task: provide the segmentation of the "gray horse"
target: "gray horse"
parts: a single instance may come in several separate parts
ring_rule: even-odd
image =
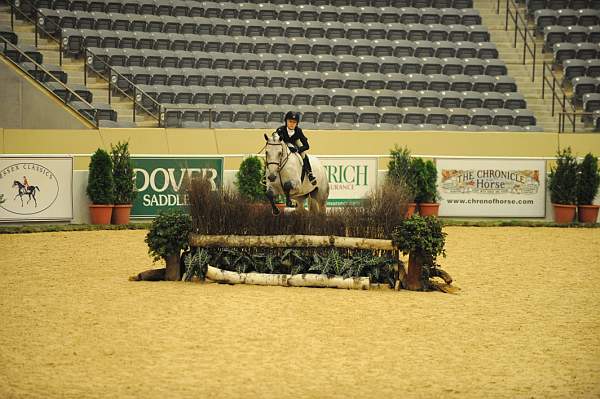
[[[278,134],[274,133],[271,137],[264,135],[266,142],[266,179],[267,189],[266,193],[272,207],[273,214],[278,215],[279,211],[274,202],[275,195],[284,194],[288,205],[293,198],[301,207],[308,197],[309,211],[325,212],[326,204],[329,194],[329,184],[324,167],[316,157],[308,154],[313,173],[317,180],[316,186],[312,185],[305,175],[302,157],[297,153],[291,153],[288,147],[281,139]]]

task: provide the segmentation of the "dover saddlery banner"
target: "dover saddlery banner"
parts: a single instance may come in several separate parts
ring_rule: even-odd
[[[69,220],[73,218],[73,158],[69,156],[45,157],[33,157],[24,156],[14,157],[0,156],[0,203],[0,220],[16,222],[56,220]]]
[[[368,193],[376,188],[377,180],[377,169],[378,165],[377,158],[363,157],[318,157],[325,168],[329,183],[330,191],[327,206],[338,206],[347,203],[357,202],[366,196]]]
[[[204,176],[208,178],[214,190],[223,186],[223,158],[201,157],[131,157],[134,166],[135,182],[137,194],[132,207],[132,217],[154,217],[162,210],[170,208],[182,208],[188,205],[187,197],[182,191],[186,179],[192,179],[197,177]]]
[[[469,159],[447,158],[435,160],[438,172],[438,191],[441,196],[439,214],[441,216],[516,217],[545,217],[545,160],[509,159]]]

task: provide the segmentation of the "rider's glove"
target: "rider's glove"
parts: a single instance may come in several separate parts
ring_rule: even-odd
[[[294,146],[290,146],[290,148],[289,146],[290,152],[295,153],[299,150]]]

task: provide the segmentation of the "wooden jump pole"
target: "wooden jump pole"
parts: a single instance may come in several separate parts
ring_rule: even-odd
[[[273,248],[292,247],[300,248],[305,247],[331,247],[351,249],[379,250],[394,251],[397,250],[393,245],[391,240],[359,238],[350,237],[332,236],[290,235],[255,236],[223,235],[203,235],[191,234],[189,240],[190,246],[195,247],[269,247]]]

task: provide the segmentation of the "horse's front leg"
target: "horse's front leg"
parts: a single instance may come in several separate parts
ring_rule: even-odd
[[[283,185],[283,189],[285,194],[286,200],[286,207],[292,207],[293,205],[291,201],[290,192],[293,187],[293,185],[291,181],[286,181]]]
[[[274,198],[275,196],[273,191],[272,188],[269,187],[266,192],[266,195],[269,201],[272,208],[272,212],[275,216],[279,215],[280,211],[276,206],[275,203]]]

